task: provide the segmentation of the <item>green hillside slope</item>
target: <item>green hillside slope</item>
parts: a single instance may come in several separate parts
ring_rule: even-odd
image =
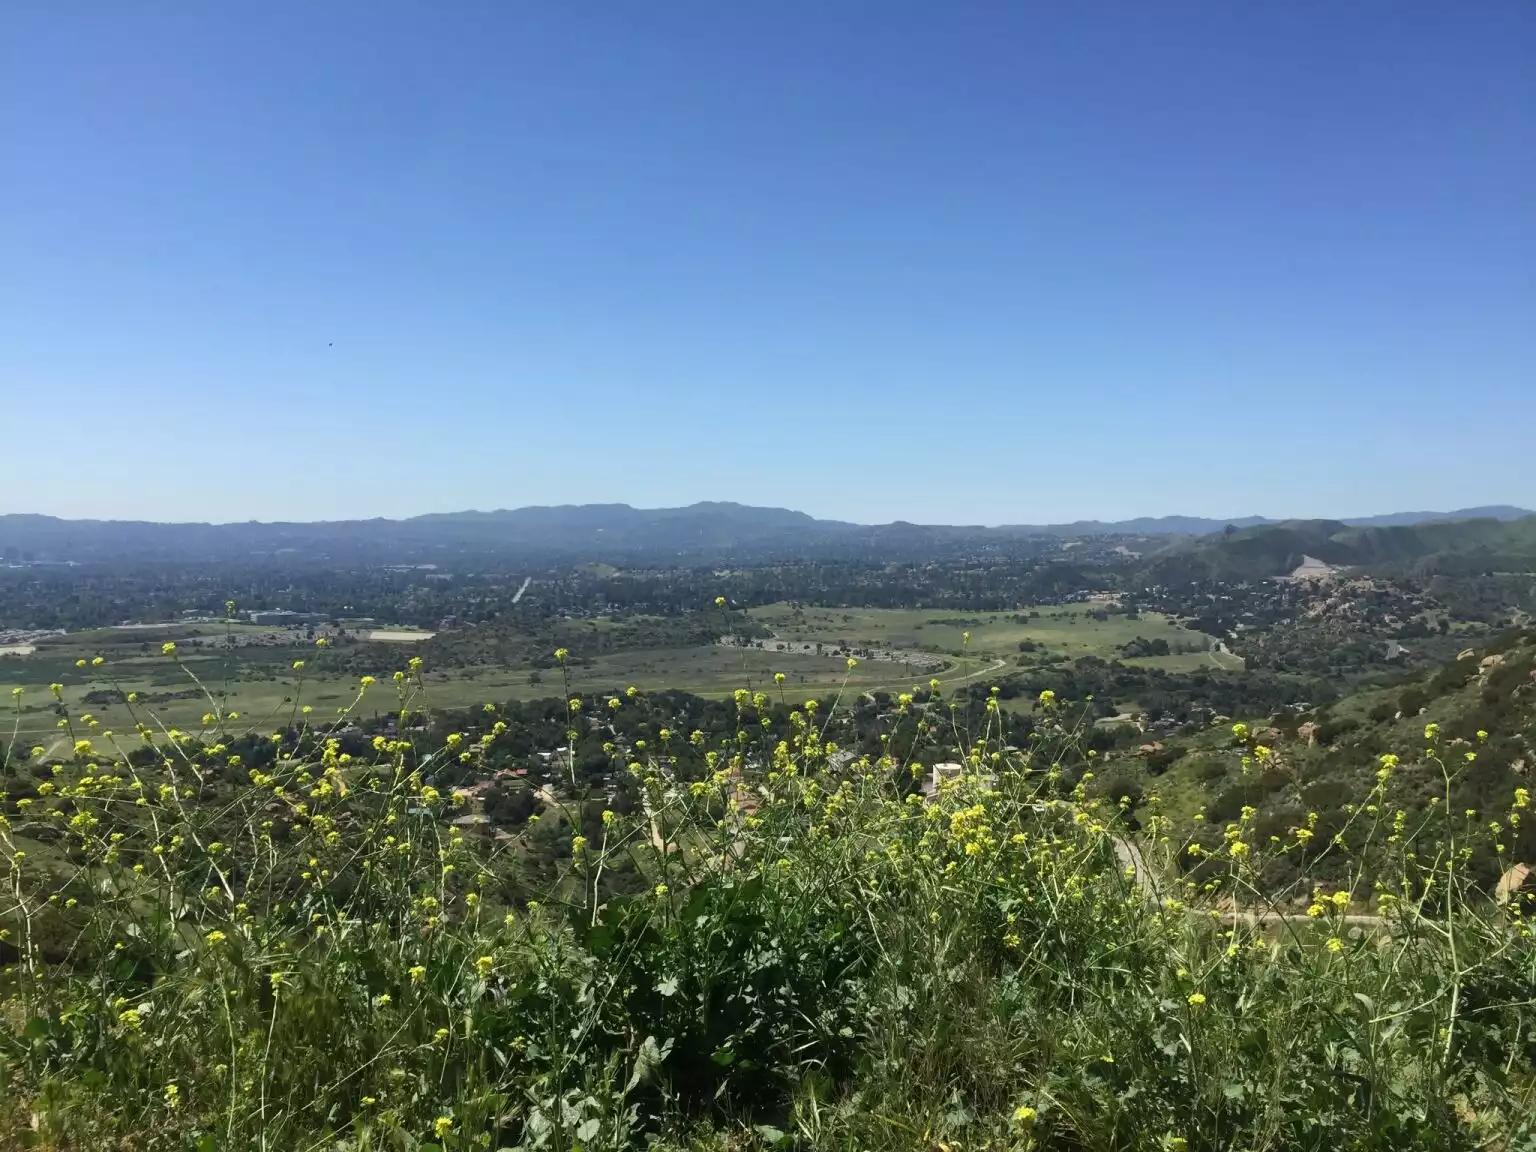
[[[1196,837],[1217,850],[1222,826],[1252,808],[1254,827],[1262,840],[1312,823],[1314,850],[1272,860],[1264,886],[1277,893],[1292,884],[1299,899],[1312,884],[1379,867],[1381,859],[1364,859],[1333,844],[1335,834],[1362,824],[1399,821],[1405,826],[1397,842],[1410,843],[1413,829],[1438,806],[1447,805],[1465,825],[1473,872],[1487,889],[1516,862],[1536,865],[1536,821],[1509,821],[1517,789],[1528,788],[1536,756],[1536,630],[1514,630],[1419,679],[1350,696],[1314,714],[1248,720],[1246,742],[1224,728],[1171,747],[1157,757],[1157,770],[1167,775],[1155,785],[1170,799],[1175,815],[1205,824],[1209,833]],[[1371,796],[1385,756],[1398,756],[1387,790]]]
[[[1169,584],[1198,580],[1250,581],[1289,575],[1309,557],[1337,567],[1367,567],[1408,562],[1447,560],[1466,570],[1526,569],[1536,565],[1536,516],[1512,521],[1481,519],[1405,526],[1355,527],[1329,520],[1294,521],[1239,529],[1178,544],[1152,558],[1143,572],[1150,583]]]

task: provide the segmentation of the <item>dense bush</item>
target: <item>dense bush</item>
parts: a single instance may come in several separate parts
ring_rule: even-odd
[[[1536,1141],[1536,947],[1517,904],[1500,911],[1477,895],[1467,869],[1468,842],[1491,832],[1440,805],[1411,830],[1394,826],[1392,762],[1343,824],[1260,822],[1243,797],[1268,793],[1277,771],[1250,741],[1232,752],[1262,765],[1195,839],[1175,832],[1153,795],[1058,767],[1079,758],[1081,717],[1046,693],[1029,752],[1005,752],[996,701],[962,732],[937,701],[898,700],[892,730],[949,724],[963,772],[927,803],[913,785],[920,766],[889,755],[844,760],[827,740],[826,705],[792,707],[786,738],[768,734],[769,700],[738,693],[734,730],[664,729],[642,749],[622,736],[620,718],[644,697],[568,701],[568,751],[596,730],[637,801],[621,810],[571,775],[510,840],[449,824],[466,802],[430,780],[474,776],[516,732],[489,712],[480,729],[436,731],[421,745],[383,735],[359,745],[301,725],[279,733],[261,762],[216,712],[201,735],[146,733],[157,753],[130,763],[110,738],[79,730],[72,760],[53,765],[34,796],[9,801],[0,834],[9,864],[0,913],[10,931],[0,1019],[0,1143],[138,1149],[802,1148],[1519,1148]],[[1335,846],[1341,881],[1303,909],[1279,908],[1260,895],[1267,866]],[[698,779],[679,778],[674,748],[703,760]],[[563,847],[530,873],[531,849],[542,837]],[[1135,808],[1141,834],[1125,840],[1120,804]],[[1512,825],[1527,813],[1524,792],[1505,800]],[[409,717],[413,678],[402,675],[400,714]],[[1450,756],[1428,732],[1430,762]]]

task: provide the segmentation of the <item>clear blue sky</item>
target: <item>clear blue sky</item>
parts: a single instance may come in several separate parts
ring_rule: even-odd
[[[1536,12],[1530,0],[1036,3],[833,2],[126,2],[7,4],[0,33],[0,511],[169,519],[314,519],[595,500],[653,506],[723,498],[869,521],[1024,522],[1171,513],[1352,514],[1536,500]]]

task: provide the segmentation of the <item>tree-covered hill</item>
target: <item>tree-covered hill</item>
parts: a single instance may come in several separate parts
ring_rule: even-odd
[[[1200,811],[1211,831],[1204,837],[1208,847],[1219,847],[1219,827],[1248,809],[1264,837],[1314,821],[1313,849],[1273,861],[1264,886],[1277,894],[1296,883],[1298,897],[1315,880],[1381,867],[1381,857],[1364,857],[1332,842],[1334,835],[1365,820],[1418,826],[1439,806],[1448,806],[1473,833],[1493,833],[1468,860],[1479,883],[1490,890],[1503,872],[1516,864],[1536,865],[1536,821],[1508,821],[1510,797],[1530,784],[1536,765],[1536,631],[1516,628],[1426,674],[1352,695],[1312,711],[1282,708],[1270,716],[1240,716],[1246,736],[1235,739],[1226,727],[1193,737],[1168,739],[1146,763],[1146,775],[1122,761],[1109,778],[1168,793],[1185,817]],[[1370,798],[1385,756],[1395,757],[1390,792]]]
[[[561,505],[431,514],[395,520],[383,518],[322,522],[165,523],[105,520],[71,520],[35,514],[0,514],[0,562],[60,563],[114,560],[197,562],[283,558],[289,561],[428,563],[472,556],[577,561],[697,560],[880,556],[944,556],[959,551],[1053,551],[1066,542],[1124,536],[1152,542],[1222,529],[1225,522],[1182,516],[1060,524],[966,525],[916,524],[900,520],[875,526],[821,518],[787,509],[708,500],[683,507],[643,509],[624,504]],[[1461,513],[1400,513],[1360,520],[1276,522],[1253,516],[1236,521],[1237,542],[1261,536],[1264,528],[1301,532],[1314,546],[1320,524],[1326,535],[1379,524],[1424,525],[1475,514],[1503,522],[1523,510],[1498,506]],[[1255,575],[1275,574],[1259,563]],[[1278,542],[1259,550],[1275,551]]]
[[[1524,570],[1536,565],[1536,516],[1514,520],[1482,519],[1362,528],[1331,520],[1294,521],[1227,530],[1193,540],[1177,542],[1150,559],[1142,571],[1147,582],[1164,585],[1204,580],[1249,581],[1288,576],[1310,559],[1343,569],[1414,562],[1431,567],[1445,559],[1468,571],[1497,571],[1513,567]]]

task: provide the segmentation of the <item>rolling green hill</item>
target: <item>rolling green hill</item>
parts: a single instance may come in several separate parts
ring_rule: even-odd
[[[1536,516],[1516,520],[1478,519],[1409,525],[1354,527],[1337,520],[1303,520],[1242,528],[1178,543],[1151,558],[1144,571],[1148,582],[1167,584],[1207,579],[1254,580],[1287,576],[1303,564],[1308,557],[1336,567],[1370,567],[1408,562],[1433,567],[1442,564],[1464,570],[1523,570],[1536,565]]]
[[[1249,717],[1246,743],[1224,727],[1162,749],[1148,768],[1175,816],[1190,819],[1199,811],[1216,847],[1220,828],[1250,807],[1261,839],[1303,825],[1315,813],[1315,844],[1327,847],[1335,833],[1366,818],[1390,821],[1402,809],[1409,830],[1437,805],[1446,804],[1486,841],[1492,820],[1505,825],[1475,852],[1474,869],[1488,888],[1513,863],[1536,865],[1536,821],[1514,822],[1507,819],[1518,788],[1528,788],[1536,760],[1536,629],[1513,629],[1424,676],[1350,695],[1310,716],[1280,714],[1266,721]],[[1266,879],[1271,890],[1337,879],[1372,863],[1325,847],[1313,856],[1274,862]],[[1400,758],[1388,786],[1369,809],[1357,803],[1373,789],[1385,755]],[[1260,744],[1273,754],[1252,755]],[[1251,753],[1247,764],[1234,751]]]

